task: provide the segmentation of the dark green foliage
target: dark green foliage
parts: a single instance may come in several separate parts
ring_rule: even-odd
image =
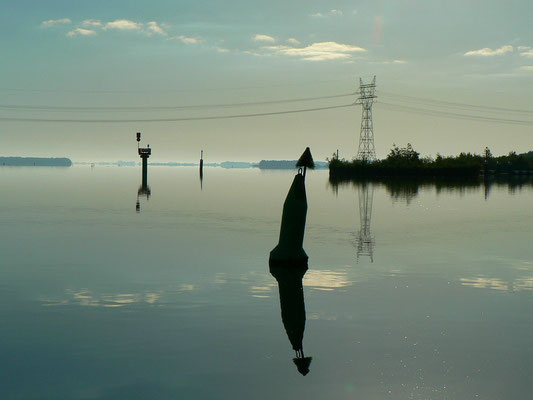
[[[296,164],[297,167],[306,167],[311,169],[315,169],[315,164],[312,156],[309,147],[307,147],[302,155],[299,159]]]
[[[404,149],[394,145],[386,159],[372,162],[361,160],[354,160],[350,161],[334,159],[330,160],[330,176],[347,177],[392,177],[397,176],[430,178],[434,177],[453,177],[462,178],[475,177],[484,172],[488,174],[515,174],[532,173],[533,169],[533,157],[529,157],[528,153],[517,155],[514,151],[505,156],[495,157],[487,147],[482,155],[462,152],[457,156],[444,156],[437,154],[435,159],[428,157],[420,158],[419,153],[414,150],[410,143]]]
[[[399,148],[398,146],[394,145],[387,157],[387,161],[392,164],[403,165],[418,165],[421,161],[419,157],[419,153],[415,151],[410,143],[408,143],[406,148]]]

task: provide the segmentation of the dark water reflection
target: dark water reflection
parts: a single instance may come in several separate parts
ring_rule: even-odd
[[[358,179],[357,180],[330,178],[329,183],[335,193],[338,193],[339,187],[350,186],[361,187],[365,185],[380,186],[385,187],[393,200],[400,200],[405,201],[408,205],[417,196],[420,190],[433,189],[437,195],[444,193],[456,193],[461,194],[483,192],[486,200],[489,196],[492,188],[507,188],[508,192],[512,194],[525,188],[529,189],[533,188],[533,177],[526,175],[514,175],[512,176],[492,176],[485,179],[481,178],[472,180],[442,179],[429,180],[398,178],[378,178],[366,181]]]
[[[281,314],[283,325],[296,356],[293,360],[299,372],[304,375],[308,375],[312,357],[306,357],[304,353],[303,345],[306,317],[304,294],[302,280],[308,268],[295,267],[291,268],[271,266],[270,269],[271,274],[275,277],[278,283]]]

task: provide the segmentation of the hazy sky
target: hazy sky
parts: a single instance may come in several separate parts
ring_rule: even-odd
[[[361,115],[360,106],[292,114],[216,120],[97,123],[61,122],[57,120],[152,120],[265,113],[352,104],[355,96],[269,104],[264,102],[341,95],[355,92],[361,76],[366,81],[377,75],[378,102],[374,107],[375,140],[378,157],[385,157],[393,143],[404,145],[409,142],[423,154],[455,154],[461,151],[481,152],[486,145],[496,154],[533,150],[533,1],[432,0],[378,1],[234,1],[48,0],[3,0],[0,4],[0,155],[67,156],[76,161],[136,159],[135,131],[143,132],[143,141],[153,147],[152,161],[194,161],[204,148],[207,161],[279,159],[296,159],[307,145],[317,160],[323,160],[338,148],[342,157],[352,158],[357,152]],[[260,102],[246,106],[171,108],[185,106]],[[27,119],[48,119],[56,122],[32,122]]]

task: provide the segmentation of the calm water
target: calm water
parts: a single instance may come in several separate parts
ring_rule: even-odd
[[[310,171],[307,177],[308,213],[304,247],[309,257],[309,269],[303,278],[306,318],[303,349],[312,359],[308,375],[301,376],[292,360],[295,355],[281,319],[278,283],[268,270],[269,251],[278,243],[282,206],[294,173],[277,171],[205,169],[202,191],[196,168],[151,167],[149,174],[151,197],[141,194],[136,212],[140,175],[138,167],[79,167],[65,168],[0,168],[2,188],[0,215],[0,399],[8,399],[475,399],[529,399],[533,390],[533,185],[514,188],[493,184],[486,199],[484,187],[440,188],[429,185],[417,188],[345,185],[334,188],[328,182],[328,171]]]

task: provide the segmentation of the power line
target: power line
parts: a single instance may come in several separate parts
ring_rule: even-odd
[[[468,108],[489,111],[507,112],[516,113],[529,114],[533,114],[533,110],[520,109],[488,106],[465,103],[447,101],[434,99],[417,97],[397,94],[388,92],[379,92],[386,95],[403,101],[407,101],[431,105],[431,104],[448,107],[455,108]]]
[[[387,92],[382,92],[387,97],[395,98],[399,101],[425,105],[429,107],[440,107],[464,110],[463,113],[383,102],[377,103],[393,111],[410,112],[430,116],[499,123],[507,124],[532,125],[533,121],[510,118],[503,118],[478,114],[485,112],[533,114],[533,110],[486,106],[403,95]],[[325,96],[305,97],[287,99],[243,102],[166,106],[132,106],[122,107],[112,106],[108,107],[76,106],[61,106],[55,105],[49,106],[0,104],[0,110],[20,112],[60,112],[64,113],[75,112],[138,112],[167,111],[203,109],[230,108],[264,105],[282,104],[332,99],[352,96],[358,93],[352,92]],[[189,117],[132,119],[100,119],[52,118],[0,117],[0,121],[24,122],[87,123],[170,122],[224,119],[243,118],[286,114],[308,112],[347,107],[355,104],[345,104],[347,105],[330,106],[293,110],[243,114]],[[478,112],[477,114],[472,114],[467,111]]]
[[[142,119],[56,119],[34,118],[22,118],[0,117],[0,121],[13,122],[30,122],[53,123],[142,123],[165,122],[195,121],[204,120],[213,120],[230,119],[256,117],[277,115],[310,112],[350,107],[354,106],[354,104],[346,104],[344,105],[340,105],[305,109],[282,111],[258,113],[229,115],[213,116],[186,117],[178,118],[164,118]]]
[[[287,87],[315,85],[327,83],[332,83],[346,81],[346,79],[333,79],[331,80],[317,80],[308,82],[292,83],[283,83],[264,85],[233,87],[194,89],[167,89],[163,90],[157,89],[110,90],[87,90],[81,89],[77,90],[73,89],[68,90],[52,89],[36,89],[18,88],[0,87],[0,91],[9,92],[47,93],[58,93],[63,94],[67,93],[76,94],[120,94],[143,93],[181,93],[204,92],[233,91],[263,89],[275,87]]]
[[[356,94],[353,92],[341,94],[325,96],[308,97],[276,100],[251,102],[229,103],[189,105],[171,106],[140,106],[118,107],[114,106],[106,107],[58,106],[13,105],[0,104],[0,109],[12,111],[42,111],[65,112],[104,112],[108,111],[119,112],[156,111],[163,111],[183,109],[199,109],[218,108],[237,107],[263,105],[282,104],[286,103],[301,102],[338,98],[352,96]]]
[[[452,112],[433,110],[409,106],[394,104],[383,102],[376,103],[382,105],[392,111],[411,112],[430,116],[443,117],[467,120],[501,123],[507,124],[528,125],[533,125],[533,121],[505,118],[501,118],[467,114]]]

